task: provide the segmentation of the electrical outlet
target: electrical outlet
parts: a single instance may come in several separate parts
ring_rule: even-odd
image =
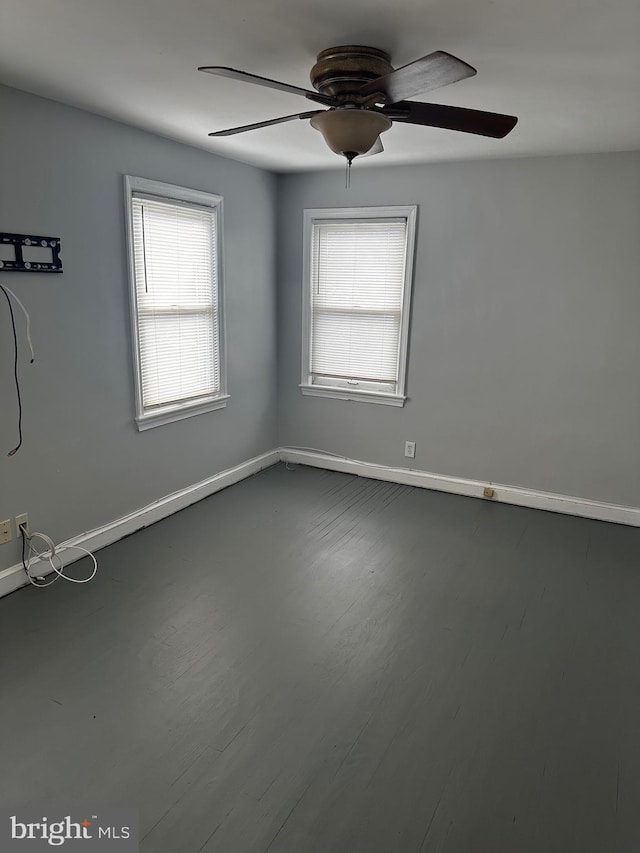
[[[0,521],[0,545],[10,541],[12,538],[11,522],[10,519],[5,519],[7,520]]]
[[[493,498],[495,493],[493,488],[489,487],[484,487],[483,492],[483,496],[486,498]]]
[[[405,451],[404,456],[410,458],[415,458],[416,444],[412,441],[405,441]]]
[[[29,514],[26,513],[15,516],[15,521],[16,533],[17,537],[21,538],[20,526],[24,524],[26,532],[29,532],[28,515]]]

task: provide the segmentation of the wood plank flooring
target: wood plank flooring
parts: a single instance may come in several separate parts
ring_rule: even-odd
[[[97,804],[140,808],[143,853],[569,853],[632,853],[640,848],[640,530],[502,505],[300,467],[276,466],[100,552],[98,578],[86,587],[60,583],[48,590],[23,589],[0,601],[0,804],[8,806]]]

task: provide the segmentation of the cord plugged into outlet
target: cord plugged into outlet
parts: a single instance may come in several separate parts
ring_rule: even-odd
[[[28,513],[24,513],[16,516],[15,519],[16,535],[19,537],[21,534],[21,530],[24,530],[25,534],[29,534]]]
[[[77,545],[56,546],[52,539],[46,534],[29,530],[27,513],[16,517],[16,526],[22,541],[22,562],[24,570],[29,581],[32,585],[43,588],[48,586],[62,578],[67,581],[78,584],[83,584],[89,582],[95,577],[98,567],[96,558],[89,550]],[[93,569],[87,578],[74,578],[66,574],[64,570],[66,567],[60,556],[60,551],[67,552],[71,550],[79,551],[90,557],[93,563]],[[50,568],[35,576],[31,575],[31,566],[49,563]],[[34,540],[39,540],[47,546],[47,550],[39,551],[34,545]],[[47,580],[46,575],[53,574],[51,579]],[[60,565],[55,565],[55,560]]]

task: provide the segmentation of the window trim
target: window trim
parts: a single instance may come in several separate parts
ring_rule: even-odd
[[[230,398],[227,389],[226,350],[226,333],[223,266],[223,198],[216,194],[129,175],[124,175],[125,215],[128,267],[130,313],[134,371],[135,405],[135,421],[139,432],[162,425],[225,407]],[[149,409],[145,411],[143,403],[138,325],[138,307],[136,290],[132,208],[133,193],[139,193],[171,202],[194,204],[211,208],[215,218],[216,250],[217,311],[220,389],[218,393],[193,400],[178,401]]]
[[[417,205],[345,208],[317,208],[304,210],[303,235],[303,272],[302,329],[302,380],[299,386],[303,395],[372,403],[402,407],[407,399],[406,393],[406,377],[413,277],[417,212]],[[312,384],[310,367],[312,311],[311,304],[311,282],[312,230],[314,222],[341,220],[364,220],[381,218],[405,218],[407,222],[407,244],[399,351],[398,382],[397,393],[380,392],[354,389],[337,386],[323,386]]]

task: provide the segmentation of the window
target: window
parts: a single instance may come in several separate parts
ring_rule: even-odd
[[[141,430],[225,406],[228,399],[225,386],[221,272],[222,199],[218,196],[134,177],[125,176],[130,266],[130,289],[136,384],[136,423]]]
[[[303,329],[303,371],[301,387],[303,394],[332,397],[402,406],[405,400],[405,381],[410,297],[416,214],[416,206],[404,207],[366,208],[305,211],[305,287]]]

